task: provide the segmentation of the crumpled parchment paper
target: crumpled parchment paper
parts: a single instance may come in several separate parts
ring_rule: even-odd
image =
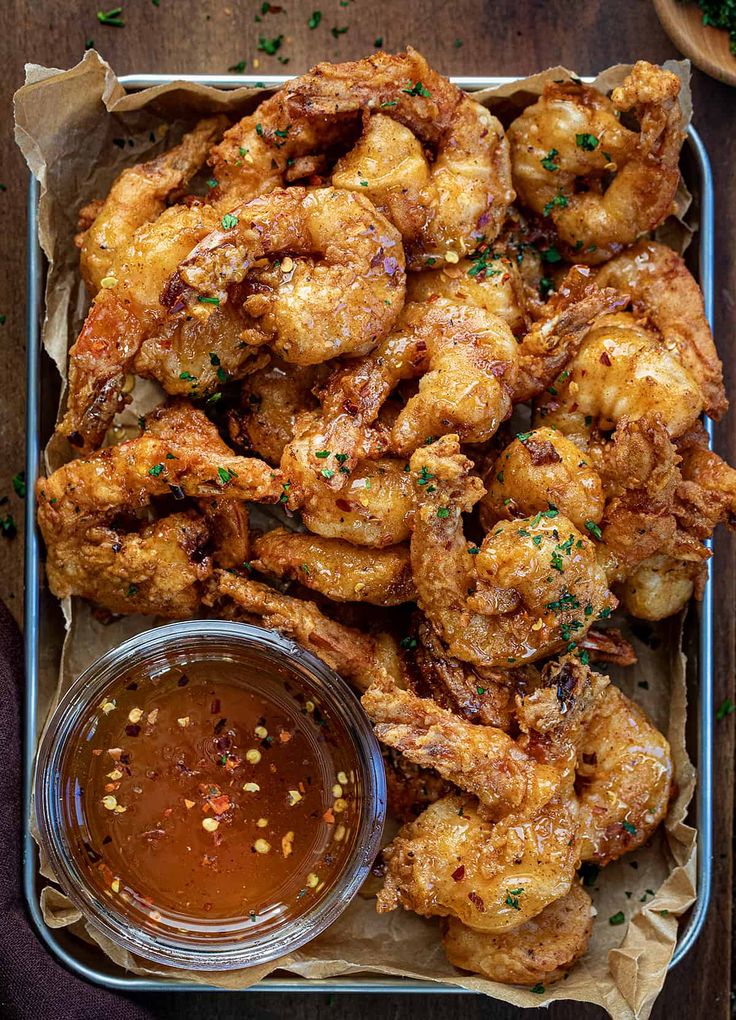
[[[648,846],[603,869],[590,890],[597,913],[589,950],[567,978],[540,994],[461,973],[447,962],[439,938],[439,919],[425,919],[401,910],[378,916],[373,899],[359,897],[327,932],[301,950],[272,964],[223,974],[177,972],[136,959],[89,927],[69,900],[52,885],[44,888],[40,897],[44,918],[51,927],[69,927],[88,943],[93,940],[112,961],[139,975],[160,975],[230,988],[245,988],[277,969],[313,979],[352,975],[358,985],[366,973],[412,977],[478,991],[519,1006],[540,1006],[559,998],[599,1004],[616,1020],[646,1020],[663,983],[677,939],[678,919],[695,900],[696,831],[684,822],[696,778],[685,747],[686,694],[681,622],[673,620],[654,627],[646,642],[629,633],[640,661],[615,677],[622,689],[640,703],[671,742],[674,754],[676,790],[666,822]],[[176,142],[184,129],[203,115],[223,111],[235,117],[253,109],[265,90],[245,87],[226,92],[182,82],[127,94],[110,68],[93,50],[68,72],[29,64],[25,84],[15,96],[16,140],[40,184],[39,239],[49,264],[43,343],[65,381],[67,352],[76,335],[89,302],[78,274],[78,253],[73,242],[79,208],[91,199],[104,195],[118,172]],[[61,691],[101,652],[153,624],[147,617],[129,617],[102,626],[80,600],[65,600],[67,635],[59,675],[44,677],[42,707],[50,710]],[[570,77],[569,70],[554,68],[523,80],[475,94],[506,123],[540,94],[546,81]],[[660,233],[675,249],[684,250],[692,231],[687,222],[688,194],[681,188],[674,216]],[[128,413],[132,420],[161,397],[151,383],[138,384]],[[683,111],[690,120],[689,64],[672,62],[667,65],[683,78]],[[620,82],[628,69],[619,65],[602,73],[596,83],[608,90]],[[46,451],[46,468],[55,468],[67,455],[63,443],[51,441]],[[625,925],[611,925],[608,918],[623,910]],[[54,879],[42,860],[42,875]]]

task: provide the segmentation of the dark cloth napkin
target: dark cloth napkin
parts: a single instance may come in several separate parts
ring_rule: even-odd
[[[25,909],[21,878],[22,850],[22,818],[26,809],[22,797],[21,693],[24,681],[23,654],[21,636],[14,620],[4,605],[0,602],[0,1016],[5,1020],[148,1020],[155,1015],[124,996],[92,985],[75,976],[53,958],[36,933]]]

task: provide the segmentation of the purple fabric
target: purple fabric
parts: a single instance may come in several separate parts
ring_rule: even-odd
[[[146,1020],[154,1015],[126,997],[89,984],[71,973],[54,959],[36,934],[25,908],[21,883],[23,805],[21,779],[21,694],[24,676],[21,635],[12,617],[4,605],[0,602],[0,1016],[5,1020],[137,1020]]]

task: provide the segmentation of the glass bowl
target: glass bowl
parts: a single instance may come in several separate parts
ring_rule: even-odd
[[[136,956],[173,967],[200,970],[227,970],[257,965],[284,956],[321,934],[346,909],[367,875],[379,850],[386,808],[386,783],[380,748],[356,696],[333,670],[293,641],[276,632],[243,623],[219,621],[185,621],[161,626],[133,637],[94,661],[65,693],[46,728],[37,757],[34,793],[39,839],[61,888],[93,927]],[[217,663],[225,663],[232,681],[254,691],[242,677],[259,673],[271,689],[297,701],[326,722],[323,752],[340,761],[340,773],[349,771],[356,805],[351,823],[343,829],[337,864],[297,909],[276,911],[256,923],[247,915],[208,920],[157,909],[155,897],[129,898],[123,874],[123,900],[100,883],[101,856],[91,848],[92,808],[86,816],[85,797],[85,777],[74,772],[103,724],[103,708],[134,686],[167,682],[173,670],[208,668]]]

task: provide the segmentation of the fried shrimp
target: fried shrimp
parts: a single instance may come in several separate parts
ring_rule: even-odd
[[[314,603],[285,595],[263,584],[227,571],[215,571],[205,603],[215,608],[216,615],[253,622],[279,631],[292,638],[361,690],[367,690],[377,673],[385,672],[401,683],[401,670],[396,643],[388,634],[369,634],[337,622],[324,615]]]
[[[399,751],[417,765],[435,768],[442,777],[478,797],[484,817],[498,819],[512,812],[530,814],[551,800],[559,787],[560,775],[554,767],[539,763],[520,749],[511,737],[498,728],[470,723],[438,705],[430,698],[421,698],[409,691],[400,689],[388,678],[379,676],[363,696],[362,705],[373,723],[376,735],[380,741]]]
[[[481,547],[469,547],[463,533],[461,512],[468,512],[485,492],[479,480],[470,474],[471,462],[461,455],[456,437],[447,437],[417,451],[411,459],[411,477],[415,484],[411,548],[412,566],[420,605],[453,656],[476,665],[505,666],[528,662],[550,655],[581,637],[600,613],[605,615],[616,605],[592,542],[578,531],[571,521],[552,508],[527,519],[499,523],[484,539]],[[425,478],[433,484],[416,485]]]
[[[541,984],[547,986],[564,977],[579,958],[586,952],[592,928],[594,909],[590,898],[580,884],[573,884],[569,892],[543,909],[539,914],[508,932],[492,934],[478,932],[452,917],[445,923],[443,943],[449,962],[458,968],[483,975],[494,981],[531,986]]]
[[[402,308],[405,289],[404,255],[399,233],[364,196],[327,187],[310,191],[297,187],[275,191],[238,206],[182,260],[167,284],[161,300],[175,317],[190,316],[206,321],[229,301],[237,300],[230,290],[237,283],[243,312],[256,331],[242,335],[245,343],[269,345],[283,360],[300,365],[313,365],[344,354],[366,354],[391,330]]]
[[[115,612],[145,612],[174,617],[192,615],[200,601],[199,584],[211,573],[212,561],[208,545],[219,529],[192,512],[178,513],[149,524],[135,516],[148,508],[155,497],[244,500],[276,502],[282,488],[276,472],[261,461],[235,457],[204,415],[182,402],[155,410],[146,420],[146,430],[140,437],[68,463],[38,483],[39,523],[47,548],[47,572],[51,589],[60,597],[79,594]]]
[[[242,385],[240,409],[229,411],[228,422],[230,438],[238,446],[251,450],[272,464],[279,464],[286,446],[294,436],[297,418],[303,413],[318,409],[319,403],[314,393],[329,370],[327,365],[305,366],[289,365],[274,357],[267,366],[247,376]]]
[[[475,248],[482,236],[492,240],[500,231],[507,207],[513,199],[508,145],[498,119],[429,67],[422,56],[410,48],[403,55],[377,54],[366,59],[342,64],[322,64],[288,84],[228,132],[211,157],[222,202],[241,201],[315,173],[331,178],[334,186],[364,194],[400,229],[411,268],[431,265],[449,252],[460,255]],[[346,152],[332,169],[329,164],[329,152]]]
[[[226,117],[217,116],[201,120],[191,132],[185,134],[180,144],[148,161],[125,169],[115,181],[105,199],[81,210],[79,219],[87,226],[75,238],[80,250],[80,267],[83,278],[92,296],[100,290],[103,280],[111,276],[119,253],[132,241],[137,230],[143,225],[154,221],[164,210],[169,199],[184,188],[204,162],[209,148],[227,124]]]
[[[502,247],[482,244],[473,253],[456,264],[446,264],[441,268],[409,273],[407,277],[407,301],[426,303],[443,297],[458,304],[477,307],[502,318],[515,336],[520,337],[527,331],[529,324],[524,287],[516,259],[508,258]]]
[[[613,686],[609,686],[587,727],[580,746],[576,785],[578,792],[581,859],[607,863],[644,844],[665,816],[671,791],[673,767],[669,744],[638,706]]]
[[[518,435],[497,457],[484,479],[487,492],[481,503],[481,520],[488,531],[497,520],[530,516],[553,505],[579,529],[585,530],[586,523],[598,524],[603,517],[605,498],[602,480],[584,451],[574,442],[553,428],[542,427]]]
[[[70,351],[68,409],[61,429],[73,445],[87,449],[99,447],[116,413],[130,400],[125,380],[128,372],[157,380],[169,394],[205,396],[231,376],[237,378],[252,368],[257,349],[245,343],[243,338],[252,334],[236,309],[229,306],[215,309],[206,323],[192,317],[171,320],[160,302],[161,291],[179,262],[218,222],[211,208],[200,203],[166,209],[157,219],[138,228],[129,244],[116,252],[106,287],[98,293],[77,340]]]
[[[659,416],[673,439],[680,436],[695,423],[704,406],[703,394],[697,382],[675,354],[667,349],[655,333],[638,322],[630,312],[602,316],[588,333],[578,353],[565,367],[565,376],[554,381],[555,394],[544,393],[537,403],[537,419],[570,435],[586,435],[592,425],[605,431],[612,430],[622,418],[636,419],[648,414]]]
[[[652,621],[663,620],[681,611],[693,596],[701,598],[706,569],[702,561],[692,561],[680,560],[664,554],[657,554],[643,560],[634,570],[629,573],[617,589],[624,607],[629,614],[637,618]]]
[[[552,801],[529,819],[512,815],[495,823],[485,820],[479,812],[476,798],[460,795],[444,797],[428,807],[416,820],[405,825],[383,854],[387,869],[384,886],[378,896],[377,911],[386,912],[401,906],[424,916],[454,917],[477,932],[500,933],[520,926],[570,891],[579,857],[573,805],[566,798]]]
[[[346,467],[348,455],[333,451],[328,444],[324,423],[319,414],[305,414],[298,420],[294,439],[285,448],[281,466],[289,509],[301,511],[303,522],[310,531],[325,538],[343,539],[357,545],[381,548],[405,542],[410,533],[411,487],[405,461],[386,457],[359,461],[350,474],[346,487],[337,493],[329,483]]]
[[[570,82],[548,84],[540,100],[525,109],[508,129],[514,185],[522,203],[540,216],[550,217],[570,259],[595,264],[609,258],[661,223],[671,213],[679,179],[679,156],[684,136],[679,100],[680,82],[675,74],[640,60],[608,100],[592,86]],[[629,130],[619,119],[620,114],[632,114],[638,119],[638,130]]]
[[[665,347],[675,353],[680,362],[698,384],[703,395],[705,413],[718,421],[728,408],[723,383],[722,367],[705,313],[702,292],[681,257],[669,247],[654,241],[642,241],[621,253],[598,269],[595,279],[600,287],[612,287],[629,295],[634,313],[646,320],[661,336]]]
[[[363,602],[385,606],[394,606],[414,599],[415,593],[412,577],[408,545],[376,549],[366,549],[336,538],[324,538],[277,528],[255,539],[253,545],[254,557],[252,565],[257,570],[283,578],[291,578],[337,602]]]

